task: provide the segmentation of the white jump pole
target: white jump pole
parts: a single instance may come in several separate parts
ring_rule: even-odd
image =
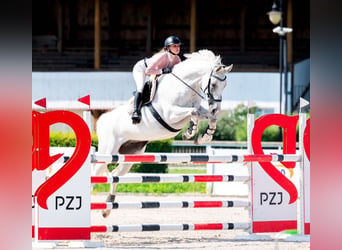
[[[247,163],[250,180],[247,182],[248,186],[248,200],[249,200],[251,204],[252,205],[248,207],[249,221],[250,224],[249,233],[251,236],[253,233],[253,219],[252,215],[253,211],[253,205],[252,201],[253,197],[252,176],[252,163],[250,162]],[[247,118],[247,152],[248,154],[252,154],[253,153],[252,146],[252,132],[254,128],[254,121],[255,119],[254,114],[252,114],[248,113]]]

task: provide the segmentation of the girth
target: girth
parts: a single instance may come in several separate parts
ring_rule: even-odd
[[[149,103],[145,106],[148,107],[154,118],[165,128],[171,132],[178,132],[182,129],[176,129],[170,126],[166,123],[155,109],[152,104],[153,103]]]

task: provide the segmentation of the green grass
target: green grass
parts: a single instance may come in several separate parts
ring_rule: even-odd
[[[148,183],[126,184],[122,183],[117,185],[117,192],[135,193],[152,194],[178,193],[206,193],[206,183]],[[203,169],[194,170],[190,169],[172,169],[168,172],[171,174],[205,174],[207,170]],[[94,188],[94,192],[109,192],[110,184],[96,184]]]

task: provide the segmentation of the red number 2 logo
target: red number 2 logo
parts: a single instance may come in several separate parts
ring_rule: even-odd
[[[259,118],[255,121],[255,125],[252,134],[252,145],[254,154],[264,154],[261,143],[262,135],[266,128],[272,125],[277,125],[283,128],[283,154],[296,154],[296,127],[299,117],[298,115],[291,117],[286,115],[278,114],[273,114],[271,115],[266,115]],[[292,182],[279,171],[277,169],[272,163],[268,162],[260,162],[259,164],[268,175],[283,188],[289,193],[290,197],[290,204],[297,200],[298,194],[296,187]],[[295,162],[282,162],[285,167],[290,168],[295,168]]]
[[[51,157],[49,153],[50,141],[49,131],[50,125],[57,123],[64,123],[70,126],[74,130],[76,137],[76,146],[73,154],[63,167],[40,186],[37,189],[35,193],[39,206],[48,210],[47,203],[47,199],[57,190],[61,187],[82,167],[88,156],[91,144],[91,137],[89,129],[87,125],[79,115],[68,111],[53,111],[45,113],[41,113],[33,111],[32,114],[32,132],[33,136],[32,155],[32,171],[35,169],[40,170],[44,170],[61,157],[64,154],[58,154]]]

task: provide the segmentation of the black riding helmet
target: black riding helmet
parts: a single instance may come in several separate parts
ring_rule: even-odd
[[[164,42],[164,46],[166,49],[169,45],[176,44],[181,44],[181,43],[180,39],[176,36],[170,36],[166,38]]]

